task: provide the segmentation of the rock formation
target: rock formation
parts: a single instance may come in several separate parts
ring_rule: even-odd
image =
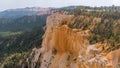
[[[39,61],[40,61],[40,68],[120,68],[120,49],[115,50],[108,52],[109,53],[103,51],[103,47],[108,47],[107,46],[107,44],[104,44],[104,46],[103,45],[102,43],[97,43],[93,45],[90,45],[88,40],[87,38],[89,35],[89,31],[77,29],[73,29],[69,28],[66,24],[67,24],[73,21],[74,17],[75,16],[62,14],[58,13],[56,13],[49,16],[48,15],[47,21],[46,28],[47,26],[46,31],[43,37],[44,38],[42,44],[42,48],[38,50],[39,54],[36,58],[39,58],[39,60],[37,59],[34,60]],[[33,68],[35,68],[35,66],[30,67]],[[91,30],[93,28],[92,26]]]

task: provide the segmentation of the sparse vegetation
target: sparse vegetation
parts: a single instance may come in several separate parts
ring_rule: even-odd
[[[103,42],[107,41],[113,46],[117,45],[120,41],[120,30],[119,32],[120,28],[120,21],[119,23],[120,18],[120,14],[119,12],[115,13],[117,12],[106,12],[108,11],[104,12],[90,11],[83,12],[77,9],[75,10],[77,11],[74,11],[75,16],[78,16],[76,17],[75,17],[74,22],[73,22],[67,25],[71,28],[75,28],[85,30],[90,30],[91,34],[89,39],[91,44],[97,43],[99,42]]]
[[[2,63],[3,68],[20,68],[22,63],[26,62],[25,61],[25,59],[29,53],[28,52],[25,52],[21,53],[15,53],[7,57],[5,57],[3,64]]]

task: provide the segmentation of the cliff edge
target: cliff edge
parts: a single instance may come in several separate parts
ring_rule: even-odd
[[[43,37],[44,38],[42,44],[42,48],[39,50],[40,54],[40,60],[39,58],[40,64],[40,68],[119,68],[120,56],[120,55],[119,53],[120,49],[115,50],[108,52],[104,52],[104,48],[102,47],[108,47],[108,44],[98,43],[91,45],[89,43],[89,39],[88,41],[89,34],[90,36],[89,30],[84,30],[73,28],[71,28],[67,25],[74,21],[75,17],[76,16],[70,15],[69,15],[58,13],[56,13],[49,16],[48,15],[46,26],[46,31]],[[96,28],[95,27],[96,22],[98,22],[102,20],[99,18],[90,18],[88,17],[84,18],[84,16],[80,16],[79,18],[83,19],[81,20],[87,19],[89,23],[89,20],[92,20],[93,22],[93,24],[92,24],[90,29]]]

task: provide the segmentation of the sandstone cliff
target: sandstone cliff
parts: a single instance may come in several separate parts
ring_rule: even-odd
[[[69,27],[68,26],[67,24],[71,23],[76,18],[72,15],[68,15],[57,13],[48,16],[46,26],[46,31],[43,37],[44,38],[42,44],[42,48],[38,50],[36,54],[38,54],[36,58],[39,58],[34,60],[37,60],[31,65],[34,65],[34,66],[31,66],[31,68],[35,68],[35,65],[35,64],[38,60],[40,63],[40,68],[120,68],[120,49],[113,50],[108,52],[105,51],[105,47],[107,49],[109,48],[109,44],[105,43],[98,43],[91,45],[89,43],[89,39],[88,41],[89,34],[90,36],[89,30],[85,30],[77,29],[73,28],[73,29]],[[87,20],[88,22],[92,20],[93,24],[91,24],[90,29],[91,29],[95,28],[95,24],[102,20],[99,18],[92,18],[94,17],[88,18],[89,17],[84,18],[84,16],[80,16],[79,18],[81,18],[83,20]]]

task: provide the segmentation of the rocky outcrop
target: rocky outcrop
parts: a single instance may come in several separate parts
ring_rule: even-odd
[[[73,20],[73,17],[75,16],[60,14],[57,13],[52,15],[47,18],[47,28],[44,37],[43,44],[42,42],[41,55],[42,59],[41,60],[41,64],[40,68],[118,68],[117,65],[118,67],[119,54],[117,53],[119,50],[108,53],[109,54],[102,53],[102,45],[97,44],[93,45],[89,45],[89,43],[86,37],[87,33],[86,31],[80,31],[82,30],[76,29],[71,29],[66,25],[60,25],[64,23],[62,22],[69,23]],[[116,59],[113,58],[114,55],[116,55]],[[84,32],[84,34],[82,33]]]
[[[39,53],[35,53],[39,55],[34,56],[35,59],[34,60],[31,68],[37,68],[35,66],[35,64],[38,60],[40,64],[39,67],[40,68],[119,68],[120,66],[120,52],[119,54],[120,49],[112,51],[111,51],[108,53],[103,51],[105,46],[107,49],[108,45],[108,44],[97,43],[93,45],[89,45],[89,42],[87,38],[89,37],[89,31],[86,30],[74,29],[69,28],[66,24],[67,24],[73,21],[74,17],[75,16],[62,14],[58,13],[55,13],[55,14],[48,16],[47,21],[46,28],[47,26],[46,31],[43,37],[44,37],[42,44],[42,48],[37,51]]]

